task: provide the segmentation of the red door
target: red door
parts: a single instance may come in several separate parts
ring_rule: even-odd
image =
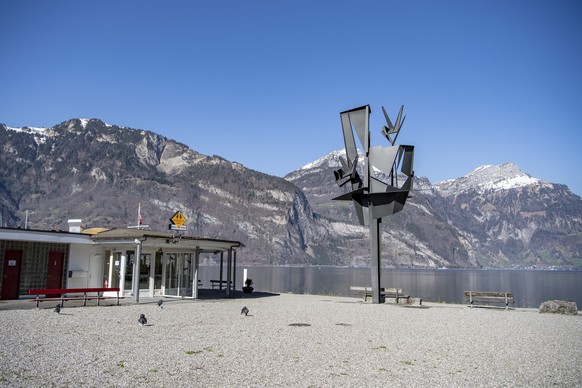
[[[49,252],[47,272],[46,289],[58,289],[62,288],[63,267],[64,257],[64,252]]]
[[[20,290],[20,275],[22,256],[22,250],[5,250],[2,277],[2,284],[0,294],[0,299],[18,299]]]

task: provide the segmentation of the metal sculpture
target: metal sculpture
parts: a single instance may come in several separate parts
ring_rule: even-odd
[[[380,223],[383,217],[394,214],[402,210],[413,186],[413,160],[414,146],[406,145],[394,145],[405,119],[402,115],[404,107],[402,105],[394,125],[383,107],[382,108],[387,124],[381,131],[390,143],[389,147],[378,146],[370,147],[369,117],[371,112],[370,105],[357,108],[340,113],[347,159],[339,158],[343,168],[334,171],[336,182],[340,187],[350,184],[352,190],[332,200],[351,200],[354,204],[360,224],[370,228],[370,240],[372,283],[372,303],[380,303],[381,297],[380,287],[381,267]],[[363,151],[363,166],[362,177],[358,169],[359,156],[355,139],[354,130]]]

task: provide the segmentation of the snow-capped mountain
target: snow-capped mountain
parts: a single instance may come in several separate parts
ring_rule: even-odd
[[[387,267],[422,267],[429,268],[452,267],[475,267],[479,265],[464,247],[470,244],[459,235],[456,230],[436,213],[432,203],[435,192],[427,178],[415,177],[416,190],[401,212],[382,220],[382,257],[383,265]],[[339,257],[344,265],[368,266],[369,257],[368,228],[359,225],[353,206],[350,202],[330,200],[343,193],[344,189],[338,187],[335,181],[333,171],[341,166],[339,156],[345,157],[345,150],[339,150],[331,153],[289,174],[285,178],[294,183],[305,193],[313,210],[322,217],[330,220],[336,233],[341,235],[340,243],[344,245],[344,254]],[[440,196],[436,200],[442,200]]]
[[[521,171],[518,166],[513,163],[507,163],[500,165],[485,165],[477,168],[463,177],[446,181],[440,182],[434,185],[437,190],[444,196],[450,196],[460,192],[464,192],[468,190],[476,190],[484,192],[495,191],[506,191],[512,189],[537,186],[551,189],[555,188],[552,183],[535,178]]]
[[[519,169],[515,164],[509,163],[496,166],[482,166],[460,178],[439,183],[433,186],[446,201],[446,207],[441,209],[441,215],[472,241],[475,248],[483,255],[480,261],[484,266],[494,265],[491,260],[497,261],[499,266],[512,266],[517,262],[522,267],[541,267],[555,263],[569,267],[579,267],[582,263],[582,200],[564,185],[552,183],[532,177]]]
[[[316,169],[329,168],[337,168],[341,167],[340,157],[346,159],[346,153],[344,148],[340,150],[336,150],[312,162],[305,165],[293,173],[299,174],[303,171],[312,171]]]
[[[384,239],[390,241],[384,246],[390,251],[395,245],[397,251],[387,252],[384,259],[385,265],[405,266],[452,267],[548,268],[552,266],[574,268],[582,268],[582,200],[568,190],[566,186],[552,183],[535,178],[521,171],[516,164],[508,163],[495,166],[488,165],[477,168],[463,177],[438,183],[433,186],[427,178],[415,176],[415,188],[410,199],[402,212],[383,220]],[[345,230],[353,230],[352,225],[357,225],[351,204],[342,202],[334,203],[331,199],[342,192],[334,183],[333,170],[340,166],[338,158],[344,151],[335,151],[287,175],[286,178],[298,185],[305,193],[315,212],[330,218],[343,221]]]

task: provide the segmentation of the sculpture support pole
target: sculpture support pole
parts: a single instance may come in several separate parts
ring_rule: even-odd
[[[371,204],[368,206],[369,216],[370,239],[371,267],[372,291],[372,303],[379,304],[381,300],[381,293],[380,289],[381,281],[381,262],[380,225],[381,219],[376,219],[372,218],[372,210],[373,206]]]

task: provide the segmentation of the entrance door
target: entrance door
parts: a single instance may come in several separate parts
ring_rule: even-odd
[[[64,257],[64,252],[49,252],[47,270],[46,289],[58,289],[62,288],[63,269]]]
[[[0,299],[18,299],[20,290],[20,273],[22,257],[22,250],[5,250],[3,267],[1,292],[0,295]]]
[[[104,272],[104,276],[103,287],[107,288],[112,287],[122,287],[119,281],[120,275],[120,252],[114,252],[106,251],[106,256]]]
[[[179,296],[178,273],[178,254],[174,253],[170,253],[166,255],[165,286],[165,296]]]
[[[140,258],[139,265],[140,270],[139,271],[140,275],[139,280],[139,290],[150,291],[150,266],[152,265],[151,261],[152,259],[152,255],[148,253],[143,253]]]
[[[165,283],[165,290],[164,295],[167,296],[192,297],[193,295],[192,285],[193,273],[193,258],[191,254],[187,253],[169,253],[166,260]]]
[[[133,251],[128,251],[126,252],[125,271],[125,279],[121,280],[124,282],[124,290],[130,290],[133,296],[133,287],[132,283],[133,273],[133,261],[135,257],[135,252]]]

